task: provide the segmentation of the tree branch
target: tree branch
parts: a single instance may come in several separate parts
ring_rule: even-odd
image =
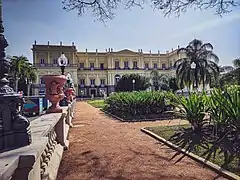
[[[79,16],[82,16],[87,10],[91,11],[93,16],[97,17],[97,19],[104,22],[107,20],[113,19],[116,13],[117,8],[122,4],[126,9],[137,6],[143,9],[143,5],[148,2],[145,0],[63,0],[62,2],[64,7],[62,8],[68,11],[77,10]],[[150,0],[153,6],[153,8],[159,10],[163,12],[165,16],[169,16],[173,14],[180,16],[181,13],[186,12],[190,8],[198,9],[202,10],[211,9],[209,8],[215,9],[216,14],[221,16],[226,13],[228,13],[232,11],[234,7],[240,6],[240,0]]]

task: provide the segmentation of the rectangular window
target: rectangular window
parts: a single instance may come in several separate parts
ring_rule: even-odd
[[[104,63],[100,63],[100,69],[103,70],[104,68]]]
[[[128,61],[124,61],[124,68],[128,68]]]
[[[91,79],[90,81],[91,85],[95,85],[95,79]]]
[[[53,59],[53,64],[57,64],[57,62],[58,64],[57,59]]]
[[[85,79],[80,79],[80,85],[85,85]]]
[[[45,84],[42,78],[40,78],[40,84]]]
[[[44,59],[40,59],[40,64],[44,64]]]
[[[94,67],[94,63],[90,63],[90,68],[93,69]]]
[[[154,63],[154,69],[155,69],[159,68],[157,67],[157,63]]]
[[[80,68],[83,69],[84,67],[84,63],[80,63]]]
[[[119,61],[115,61],[115,68],[119,68]]]
[[[133,61],[133,68],[137,68],[137,61]]]
[[[166,68],[166,64],[162,64],[162,69],[165,69]]]
[[[101,85],[105,85],[105,79],[101,79],[101,81],[100,79]]]
[[[149,64],[147,63],[145,63],[145,68],[149,68]]]

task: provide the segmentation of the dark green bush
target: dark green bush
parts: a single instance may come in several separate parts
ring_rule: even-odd
[[[106,105],[105,110],[111,113],[121,117],[125,119],[129,119],[144,118],[148,116],[149,115],[157,114],[162,115],[166,109],[166,104],[165,93],[161,92],[152,92],[140,91],[138,92],[127,92],[115,93],[113,94],[105,101]]]

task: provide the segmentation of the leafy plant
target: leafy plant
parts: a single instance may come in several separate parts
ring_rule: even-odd
[[[231,162],[235,158],[240,156],[240,86],[234,85],[236,86],[229,86],[223,91],[219,89],[214,89],[211,94],[210,103],[210,117],[213,122],[215,129],[212,141],[213,145],[211,149],[204,154],[209,154],[209,156],[214,153],[220,148],[220,153],[223,153],[225,158],[225,166]]]
[[[144,118],[149,115],[160,114],[158,115],[163,115],[166,109],[165,94],[166,93],[160,92],[152,92],[140,91],[138,92],[127,92],[115,93],[113,94],[105,101],[106,105],[105,110],[126,119],[133,119]]]

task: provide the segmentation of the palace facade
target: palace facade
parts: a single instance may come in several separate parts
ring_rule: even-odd
[[[85,51],[78,51],[73,42],[72,45],[63,45],[61,41],[59,45],[50,45],[49,43],[44,45],[37,44],[35,40],[32,50],[33,54],[33,64],[38,70],[38,76],[37,81],[32,87],[35,95],[41,94],[45,94],[45,85],[41,78],[43,76],[49,74],[61,74],[59,66],[58,68],[57,60],[61,53],[64,53],[68,60],[68,64],[65,69],[65,73],[70,73],[72,76],[76,91],[77,91],[77,96],[91,96],[92,94],[95,96],[102,96],[105,91],[108,94],[114,92],[117,81],[125,74],[137,73],[144,76],[150,76],[150,72],[154,69],[158,70],[160,73],[164,73],[175,76],[175,71],[173,67],[175,61],[181,57],[177,53],[177,49],[163,53],[159,51],[153,54],[150,50],[147,54],[140,49],[136,52],[126,49],[118,51],[114,51],[111,47],[104,52],[99,52],[96,48],[96,52],[90,52],[86,49]]]

